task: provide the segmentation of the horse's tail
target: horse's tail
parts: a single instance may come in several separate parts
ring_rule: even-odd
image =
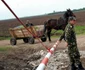
[[[43,31],[45,35],[46,31],[47,21],[45,21],[44,24],[44,30]]]

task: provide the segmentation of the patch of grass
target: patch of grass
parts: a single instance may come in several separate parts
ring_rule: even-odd
[[[10,46],[0,46],[0,51],[7,51],[13,48]]]
[[[85,26],[81,26],[77,25],[75,27],[75,31],[77,35],[84,34],[85,34]],[[51,34],[53,38],[60,37],[62,35],[63,31],[61,30],[55,30],[53,29],[51,33]]]
[[[53,29],[51,33],[51,35],[60,35],[64,32],[61,30],[55,30]]]
[[[11,37],[0,37],[0,40],[10,40]]]
[[[57,38],[61,36],[63,32],[64,31],[60,30],[55,31],[57,30],[52,30],[52,33],[51,34],[52,38]]]
[[[4,40],[6,38],[4,37],[0,37],[0,40]]]
[[[75,31],[77,35],[81,34],[85,34],[85,26],[81,26],[77,25],[79,26],[75,26]]]
[[[76,24],[75,29],[76,34],[85,34],[85,26],[81,26],[77,25]],[[51,33],[51,34],[58,35],[62,34],[64,32],[61,30],[55,30],[53,29]]]

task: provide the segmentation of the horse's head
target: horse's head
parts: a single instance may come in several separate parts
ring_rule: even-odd
[[[73,12],[69,9],[67,9],[67,14],[69,17],[72,16],[76,17]]]
[[[76,17],[73,12],[69,9],[68,8],[64,15],[66,19],[67,18],[68,18],[72,16]]]

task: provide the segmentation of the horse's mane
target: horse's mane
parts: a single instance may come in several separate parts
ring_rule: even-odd
[[[68,10],[64,13],[63,17],[66,18],[70,17],[68,16],[73,16],[73,12],[69,9],[66,9]],[[69,15],[69,13],[70,13],[70,14]]]

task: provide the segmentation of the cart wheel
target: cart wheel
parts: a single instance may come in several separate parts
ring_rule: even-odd
[[[16,45],[17,42],[15,38],[11,38],[10,41],[11,46],[12,45]]]
[[[23,38],[24,43],[28,43],[28,38]]]
[[[29,42],[30,44],[34,44],[34,38],[33,37],[29,37]]]
[[[41,41],[44,42],[47,40],[46,36],[44,34],[41,38]]]

